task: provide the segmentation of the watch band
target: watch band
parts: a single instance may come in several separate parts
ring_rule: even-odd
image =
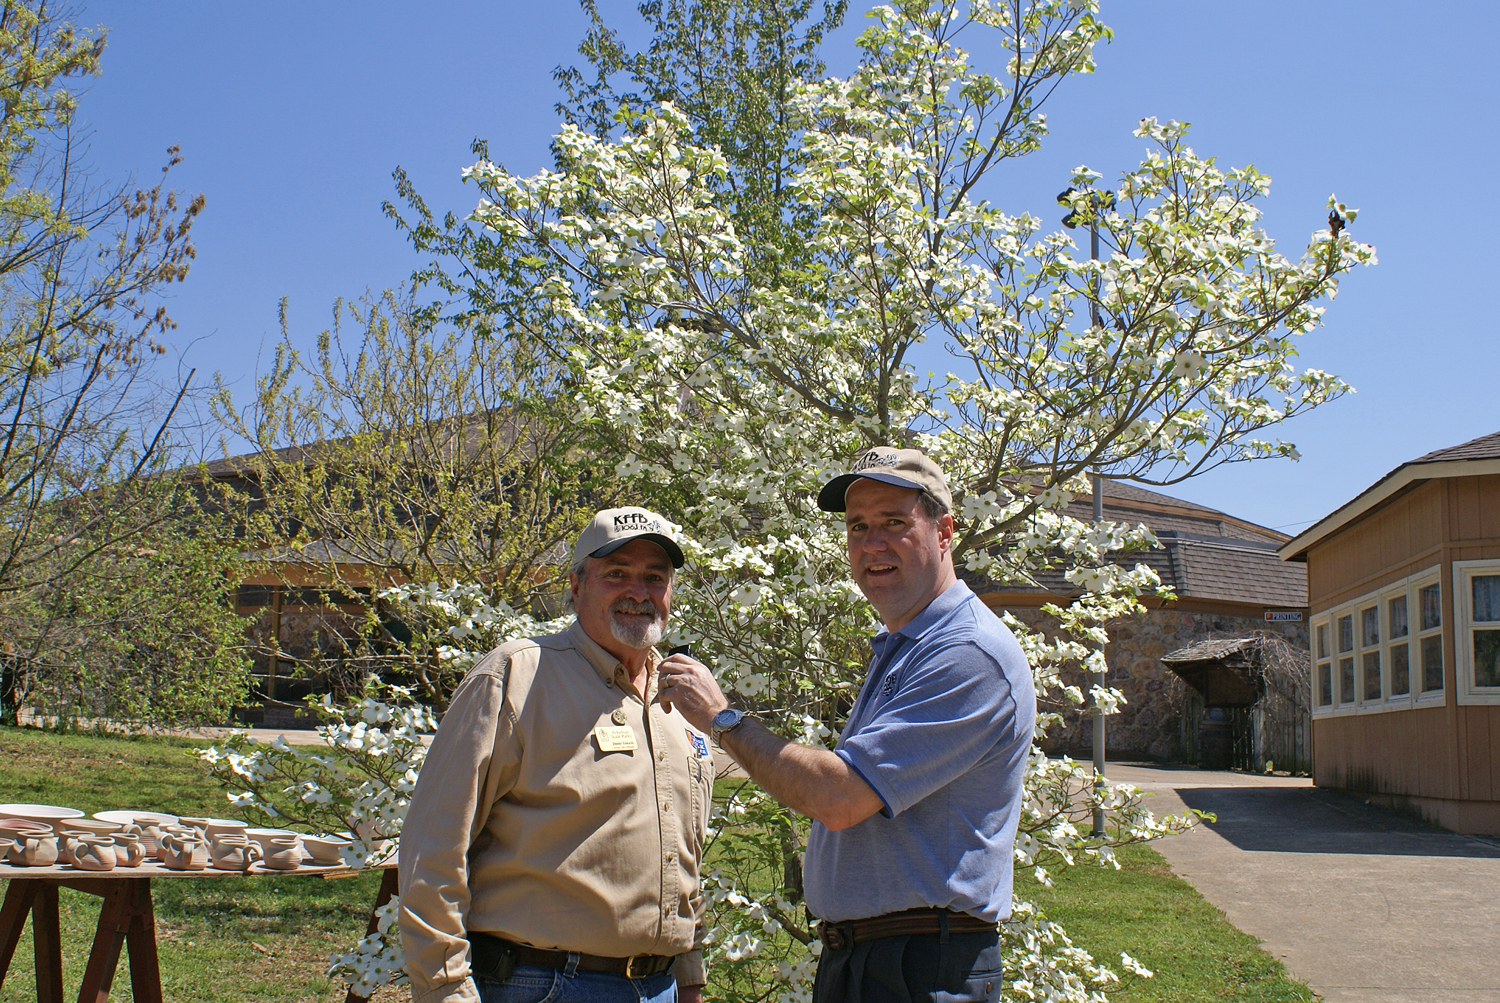
[[[711,736],[715,744],[720,744],[721,737],[724,733],[734,729],[743,722],[745,715],[743,711],[730,707],[716,714],[711,722]]]

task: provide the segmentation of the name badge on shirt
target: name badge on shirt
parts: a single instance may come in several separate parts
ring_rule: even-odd
[[[637,740],[633,729],[627,725],[621,726],[599,726],[594,729],[594,736],[601,752],[632,751],[638,748]]]

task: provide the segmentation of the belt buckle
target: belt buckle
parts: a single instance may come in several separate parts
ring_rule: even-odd
[[[626,961],[624,974],[627,979],[642,979],[654,973],[644,970],[640,974],[635,974],[633,965],[640,959],[645,964],[649,965],[650,960],[654,960],[653,956],[645,956],[637,955],[628,957]]]
[[[845,935],[836,925],[826,922],[820,922],[819,937],[824,947],[830,950],[841,950],[845,945]]]

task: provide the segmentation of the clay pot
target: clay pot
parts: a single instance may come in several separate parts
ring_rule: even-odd
[[[14,840],[14,848],[6,855],[10,863],[20,866],[49,866],[57,862],[59,854],[58,838],[55,833],[42,833],[30,830]]]
[[[262,856],[259,844],[242,836],[223,836],[211,843],[212,867],[222,870],[246,871]]]
[[[157,850],[155,855],[157,860],[164,862],[166,858],[166,852],[164,844],[167,838],[174,835],[183,838],[205,840],[201,830],[189,826],[169,825],[160,826],[157,842]]]
[[[276,837],[266,840],[263,846],[263,865],[268,868],[278,870],[292,870],[300,866],[302,854],[297,837]]]
[[[84,834],[71,839],[71,853],[73,866],[82,870],[97,871],[113,870],[117,863],[116,845],[112,836]]]
[[[209,857],[208,843],[198,834],[188,835],[172,832],[163,836],[161,843],[161,861],[167,868],[175,870],[203,870],[207,865]]]
[[[117,862],[117,866],[134,868],[141,865],[147,857],[147,850],[143,842],[139,840],[127,840],[122,842],[120,837],[116,835],[115,839]]]
[[[339,851],[353,843],[349,838],[326,835],[302,837],[302,845],[315,864],[322,866],[333,866],[343,862]]]

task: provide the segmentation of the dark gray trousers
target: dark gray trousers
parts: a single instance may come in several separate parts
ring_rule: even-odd
[[[976,933],[928,934],[896,936],[861,942],[835,950],[825,949],[820,956],[812,1003],[990,1003],[1000,1000],[1003,973],[997,933]]]

